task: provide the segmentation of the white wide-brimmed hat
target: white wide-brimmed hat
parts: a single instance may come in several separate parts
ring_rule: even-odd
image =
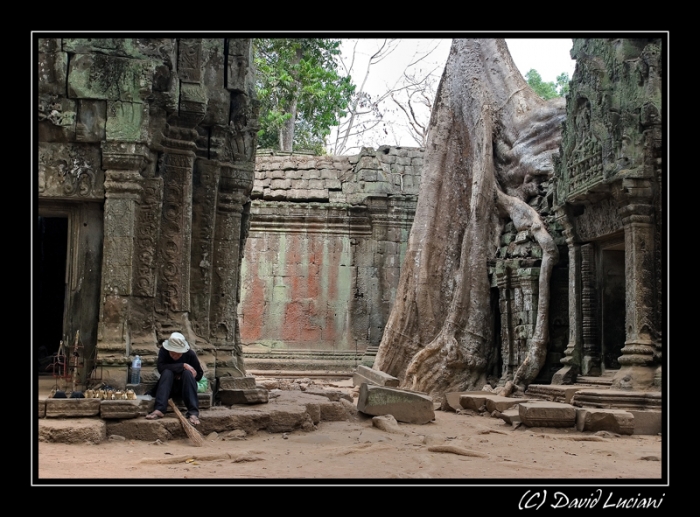
[[[163,346],[166,350],[171,351],[177,353],[183,353],[187,352],[190,348],[189,344],[185,338],[181,333],[177,332],[173,332],[168,339],[163,342]]]

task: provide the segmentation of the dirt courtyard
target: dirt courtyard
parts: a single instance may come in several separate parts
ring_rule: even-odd
[[[258,483],[262,480],[285,480],[292,484],[298,482],[361,480],[384,482],[406,479],[440,479],[473,484],[477,480],[598,480],[661,480],[665,449],[661,436],[621,436],[610,433],[582,433],[572,429],[512,427],[498,418],[437,411],[435,421],[424,425],[399,424],[399,432],[387,432],[374,427],[371,418],[361,414],[349,421],[320,422],[314,432],[271,433],[263,431],[245,437],[242,432],[208,435],[204,447],[195,447],[187,439],[173,440],[163,443],[110,438],[96,445],[86,444],[38,443],[36,463],[38,483],[58,481],[132,480],[137,483],[182,480],[230,481],[235,484]]]

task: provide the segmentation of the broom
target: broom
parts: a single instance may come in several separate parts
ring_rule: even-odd
[[[198,447],[203,446],[205,442],[203,438],[199,433],[192,425],[182,414],[175,404],[171,398],[167,401],[169,405],[175,413],[180,422],[182,427],[193,444]]]

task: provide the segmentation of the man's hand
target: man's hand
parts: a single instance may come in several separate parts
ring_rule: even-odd
[[[184,363],[186,364],[183,364],[184,369],[188,371],[192,374],[192,376],[196,378],[197,373],[195,369],[191,365]]]

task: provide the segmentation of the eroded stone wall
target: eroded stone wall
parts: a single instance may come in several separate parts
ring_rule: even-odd
[[[209,377],[244,374],[237,318],[239,268],[245,239],[253,177],[257,124],[257,105],[253,85],[251,43],[250,39],[196,38],[38,38],[38,173],[39,213],[64,214],[71,218],[72,266],[79,264],[92,274],[80,273],[74,282],[85,296],[70,294],[63,331],[81,330],[87,355],[95,354],[99,378],[115,386],[123,385],[134,354],[143,357],[144,380],[149,381],[160,343],[173,331],[182,331],[199,354]],[[76,214],[74,206],[93,206]],[[98,281],[85,286],[88,277]]]

